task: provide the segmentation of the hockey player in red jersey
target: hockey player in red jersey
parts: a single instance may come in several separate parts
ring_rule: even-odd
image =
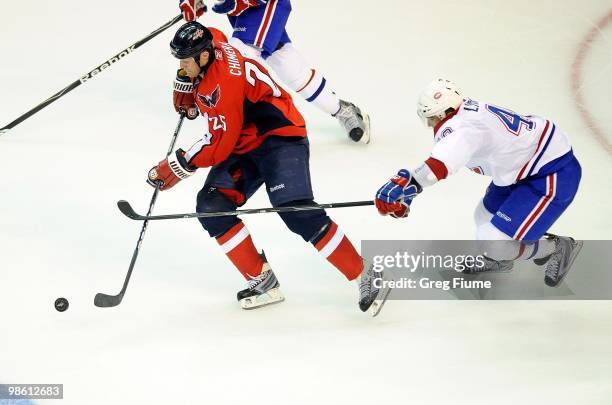
[[[175,109],[193,120],[201,113],[204,123],[203,137],[186,151],[179,149],[149,171],[149,183],[164,191],[193,174],[197,168],[212,167],[203,187],[196,198],[198,212],[231,211],[242,205],[264,184],[273,207],[314,204],[309,169],[309,147],[304,119],[293,103],[291,96],[272,79],[265,68],[256,61],[242,56],[240,52],[227,43],[222,33],[205,27],[197,22],[190,22],[180,28],[170,44],[174,56],[180,60],[180,69],[175,82],[174,99]],[[358,280],[360,294],[359,305],[361,310],[377,314],[389,290],[376,288],[374,280],[383,277],[361,258],[351,243],[336,224],[320,209],[279,214],[289,229],[314,245],[317,250],[349,280]],[[235,216],[200,218],[201,224],[211,237],[216,238],[222,250],[248,281],[247,288],[238,292],[238,299],[245,310],[284,300],[277,280],[263,253],[259,254],[244,223]]]

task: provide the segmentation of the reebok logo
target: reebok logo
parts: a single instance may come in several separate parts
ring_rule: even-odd
[[[496,215],[501,218],[507,222],[511,222],[511,218],[505,214],[500,211],[498,211],[497,210]]]
[[[285,184],[283,183],[269,188],[269,190],[271,193],[285,188]]]
[[[119,61],[134,51],[135,47],[134,44],[120,53],[114,56],[93,70],[88,73],[80,79],[80,83],[84,83],[115,63]]]

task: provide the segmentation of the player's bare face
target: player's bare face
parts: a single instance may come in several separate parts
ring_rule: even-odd
[[[196,63],[196,59],[189,57],[191,58],[181,59],[180,62],[180,68],[184,70],[191,79],[195,79],[199,75],[201,68],[201,66],[205,66],[208,62],[209,56],[208,52],[203,52],[199,57],[199,63]]]
[[[193,79],[197,77],[200,71],[200,67],[195,61],[193,58],[187,58],[185,59],[181,59],[180,62],[180,68],[184,70],[186,72],[187,76]]]
[[[441,119],[437,117],[428,117],[427,120],[427,126],[432,128],[436,126],[437,124],[441,122]]]

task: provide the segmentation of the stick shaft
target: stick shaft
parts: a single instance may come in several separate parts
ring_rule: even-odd
[[[16,126],[71,91],[77,87],[95,77],[100,73],[125,57],[144,44],[182,19],[182,15],[178,15],[142,39],[138,41],[114,55],[101,64],[53,95],[0,129],[0,134],[4,133]]]
[[[303,211],[322,209],[368,206],[375,205],[371,199],[364,201],[359,201],[321,204],[297,206],[273,207],[249,209],[231,211],[209,212],[201,212],[163,215],[157,215],[153,216],[149,215],[143,216],[135,213],[127,201],[121,201],[117,203],[122,213],[132,219],[139,220],[168,220],[177,219],[202,218],[243,215],[250,214],[275,213]]]
[[[140,250],[148,225],[148,220],[144,220],[136,246],[134,250],[127,274],[123,286],[119,295],[123,296],[126,290],[138,257]],[[184,120],[184,114],[181,115],[175,130],[169,147],[166,155],[166,159],[168,157],[174,148],[176,141]],[[151,199],[147,213],[147,216],[150,216],[156,202],[159,191],[159,186],[157,186],[154,191]]]

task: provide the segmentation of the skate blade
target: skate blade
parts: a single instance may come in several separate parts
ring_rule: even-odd
[[[247,310],[255,309],[260,307],[277,303],[284,301],[284,297],[279,288],[274,288],[269,290],[265,293],[260,295],[246,298],[240,300],[241,308]]]
[[[371,132],[369,115],[364,113],[362,114],[363,118],[365,129],[364,133],[359,141],[360,143],[369,144],[371,140],[371,136],[370,138]]]
[[[380,289],[378,296],[377,297],[372,304],[369,310],[372,317],[376,317],[381,311],[391,291],[391,289],[390,288]]]
[[[477,271],[471,272],[473,271],[465,271],[467,270],[462,271],[462,274],[469,275],[493,274],[498,274],[511,273],[513,270],[513,268],[509,268],[511,269],[497,270]]]

